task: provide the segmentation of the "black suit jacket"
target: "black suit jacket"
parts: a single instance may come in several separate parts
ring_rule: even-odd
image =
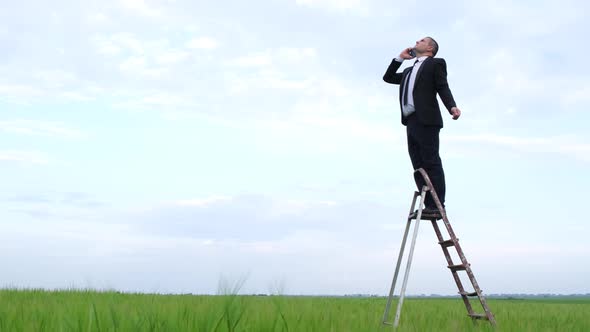
[[[423,125],[432,126],[443,127],[443,121],[436,96],[437,92],[445,106],[450,113],[451,108],[456,106],[455,102],[447,82],[447,78],[446,63],[444,59],[428,57],[421,65],[417,74],[413,91],[413,99],[417,118]],[[400,110],[402,106],[402,83],[411,68],[406,68],[402,73],[396,73],[402,63],[394,59],[389,66],[382,79],[388,83],[400,85],[399,102],[400,100]],[[408,120],[401,115],[402,124],[406,125]]]

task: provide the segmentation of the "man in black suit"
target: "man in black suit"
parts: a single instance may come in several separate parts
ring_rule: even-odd
[[[416,42],[415,48],[406,48],[392,61],[382,79],[388,83],[400,85],[399,101],[402,113],[400,122],[407,127],[407,138],[409,155],[414,169],[422,168],[426,171],[443,206],[445,201],[445,179],[439,152],[439,133],[444,124],[436,97],[437,93],[454,120],[460,118],[461,112],[457,107],[447,82],[446,61],[441,58],[434,58],[438,51],[438,44],[432,37],[426,37]],[[428,194],[425,200],[424,214],[440,214],[430,194]],[[400,73],[396,73],[404,60],[416,58],[413,66],[407,68]],[[415,180],[419,191],[425,183],[420,174],[415,174]]]

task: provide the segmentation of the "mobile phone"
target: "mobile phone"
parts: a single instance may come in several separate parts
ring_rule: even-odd
[[[409,52],[409,53],[412,57],[416,57],[416,54],[414,48],[411,48]]]

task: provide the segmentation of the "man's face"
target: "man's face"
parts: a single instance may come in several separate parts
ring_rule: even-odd
[[[416,42],[415,48],[417,52],[423,53],[427,52],[432,51],[432,47],[430,46],[430,42],[428,38],[425,37],[417,41]]]

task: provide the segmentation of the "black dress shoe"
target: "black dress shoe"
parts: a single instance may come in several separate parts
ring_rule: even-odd
[[[441,217],[442,215],[438,209],[439,208],[425,207],[422,212],[424,216],[432,216]]]
[[[434,208],[425,207],[422,211],[422,215],[423,217],[432,218],[436,218],[441,219],[442,215],[438,209]],[[410,219],[416,218],[418,214],[418,210],[413,211],[409,216]]]

